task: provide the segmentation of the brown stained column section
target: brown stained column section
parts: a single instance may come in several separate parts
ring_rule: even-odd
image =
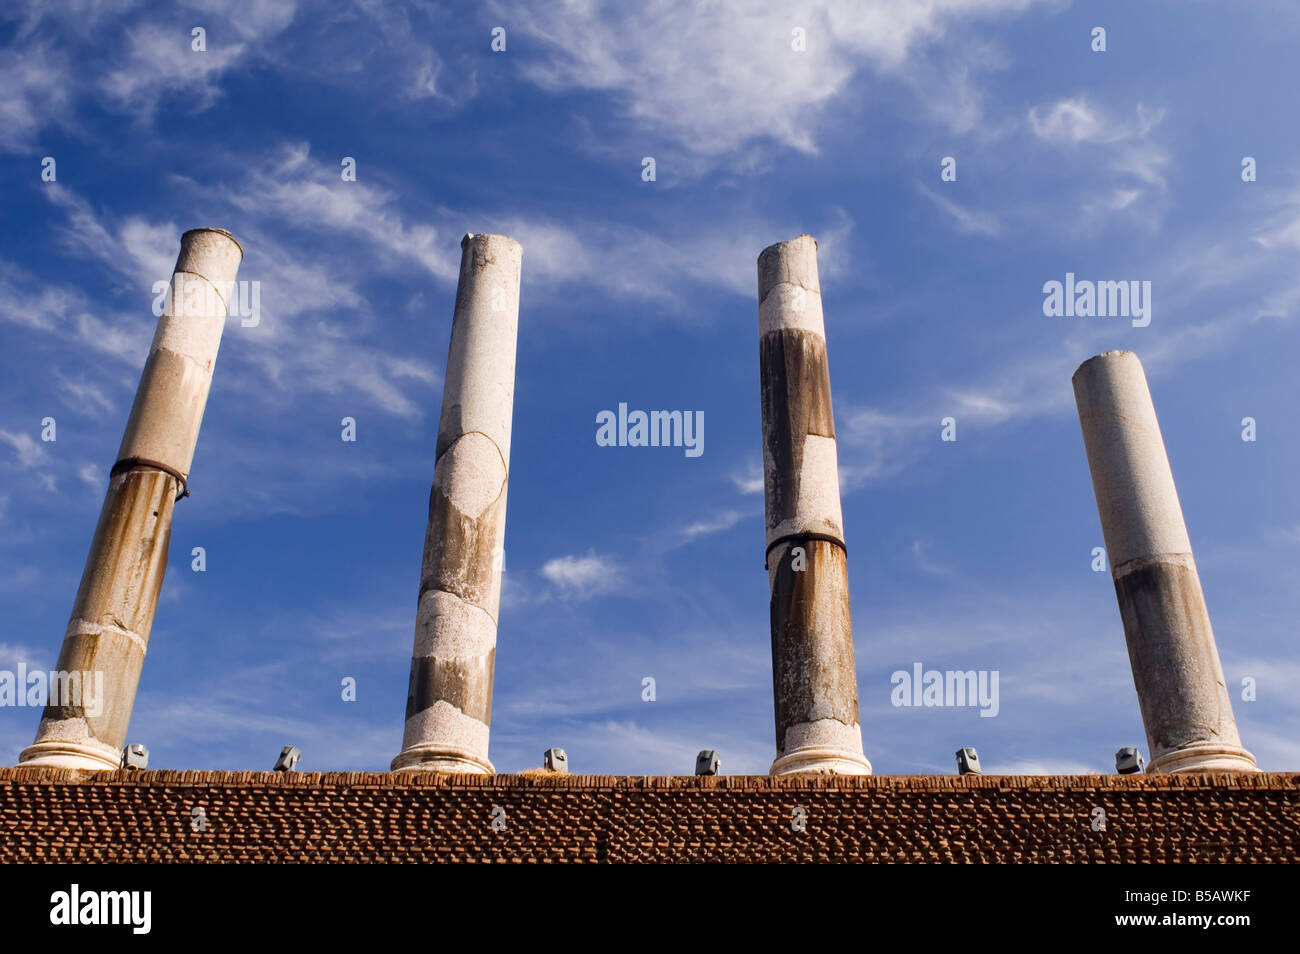
[[[448,358],[425,545],[402,750],[392,762],[392,769],[493,775],[488,748],[506,511],[522,247],[506,235],[470,235],[462,240],[462,258]]]
[[[871,774],[871,767],[863,753],[837,467],[837,455],[815,241],[809,234],[764,249],[758,260],[761,392],[764,450],[767,559],[771,590],[770,610],[773,663],[777,756],[769,773]]]
[[[1150,752],[1149,772],[1255,772],[1254,757],[1241,746],[1213,633],[1167,455],[1142,365],[1131,351],[1109,351],[1085,361],[1073,375],[1073,384],[1092,478]]]
[[[56,668],[62,673],[80,673],[83,679],[102,680],[102,698],[96,701],[83,691],[78,698],[53,700],[46,708],[34,743],[20,754],[21,765],[105,770],[118,769],[166,566],[173,508],[186,486],[225,321],[229,297],[244,251],[231,234],[220,229],[194,229],[183,234],[167,307],[160,318],[107,491]]]

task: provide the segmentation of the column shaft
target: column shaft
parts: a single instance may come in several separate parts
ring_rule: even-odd
[[[1135,353],[1111,350],[1085,361],[1072,378],[1088,460],[1150,752],[1149,772],[1255,771],[1254,757],[1241,746],[1212,629],[1174,481],[1143,368]]]
[[[114,467],[57,664],[59,673],[80,673],[80,682],[102,679],[102,699],[94,700],[82,690],[80,698],[50,698],[33,744],[21,753],[19,764],[106,770],[118,768],[166,567],[173,508],[187,482],[226,316],[229,296],[243,253],[233,236],[219,229],[196,229],[183,234],[168,301],[157,328]]]
[[[515,240],[499,235],[467,235],[462,243],[462,258],[447,366],[425,545],[402,750],[393,761],[392,768],[492,775],[488,746],[504,540],[522,248]]]
[[[777,758],[770,769],[773,775],[803,772],[870,775],[871,768],[863,753],[837,467],[837,452],[814,238],[806,235],[767,248],[758,258],[761,393],[763,421],[767,560],[771,590],[770,619],[772,644]]]

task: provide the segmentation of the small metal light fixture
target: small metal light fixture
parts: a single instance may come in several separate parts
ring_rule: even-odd
[[[1116,771],[1120,774],[1134,774],[1142,772],[1145,764],[1144,760],[1137,748],[1129,746],[1121,748],[1116,752],[1115,759]]]
[[[149,755],[147,747],[142,744],[129,744],[123,750],[120,767],[129,770],[142,770],[147,768]]]
[[[975,747],[963,747],[955,752],[959,775],[978,775],[982,774],[978,755]]]
[[[567,755],[563,749],[557,748],[551,748],[545,751],[543,758],[544,767],[549,771],[568,774],[569,766]]]
[[[274,771],[294,772],[301,755],[300,751],[296,746],[288,745],[283,748],[277,761],[274,767]]]
[[[720,758],[716,750],[701,750],[697,756],[695,768],[695,776],[715,776],[720,774]]]

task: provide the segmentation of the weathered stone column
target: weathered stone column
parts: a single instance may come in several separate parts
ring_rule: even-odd
[[[103,700],[91,706],[89,698],[49,700],[33,744],[21,753],[20,764],[104,770],[118,769],[166,566],[174,503],[188,493],[187,482],[225,321],[229,296],[244,252],[230,233],[216,229],[196,229],[184,233],[171,284],[170,299],[160,318],[110,480],[57,665],[60,673],[102,674]]]
[[[1149,772],[1255,771],[1254,757],[1241,746],[1219,657],[1172,474],[1145,375],[1137,355],[1127,351],[1109,351],[1085,361],[1074,374],[1073,383],[1089,465],[1150,752]]]
[[[462,240],[462,257],[447,365],[422,570],[402,751],[393,759],[392,769],[482,774],[494,774],[488,751],[507,495],[522,247],[506,235],[470,235]]]
[[[805,235],[764,249],[758,260],[761,398],[764,445],[767,564],[771,589],[770,617],[773,661],[777,757],[769,771],[774,775],[794,773],[870,774],[871,768],[863,753],[837,466],[837,456],[815,240]]]

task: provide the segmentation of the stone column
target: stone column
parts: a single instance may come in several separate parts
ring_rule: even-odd
[[[1144,372],[1137,355],[1127,351],[1109,351],[1083,362],[1072,378],[1095,493],[1150,752],[1149,773],[1255,771],[1254,757],[1241,746],[1219,657],[1172,474]]]
[[[863,752],[837,468],[837,456],[815,240],[805,234],[765,249],[758,258],[760,361],[766,512],[766,560],[771,589],[770,617],[773,661],[777,757],[769,771],[774,775],[794,773],[870,774],[871,768]]]
[[[402,750],[392,762],[392,770],[421,770],[451,773],[493,774],[488,748],[506,511],[522,247],[506,235],[465,235],[446,371],[422,571]]]
[[[83,687],[49,700],[33,744],[21,753],[20,765],[106,770],[118,769],[165,570],[174,503],[188,493],[187,482],[225,322],[230,292],[244,252],[231,234],[220,229],[196,229],[184,233],[171,284],[170,298],[160,318],[110,480],[57,665],[60,673],[78,673],[77,682],[102,680],[102,696],[96,701]]]

